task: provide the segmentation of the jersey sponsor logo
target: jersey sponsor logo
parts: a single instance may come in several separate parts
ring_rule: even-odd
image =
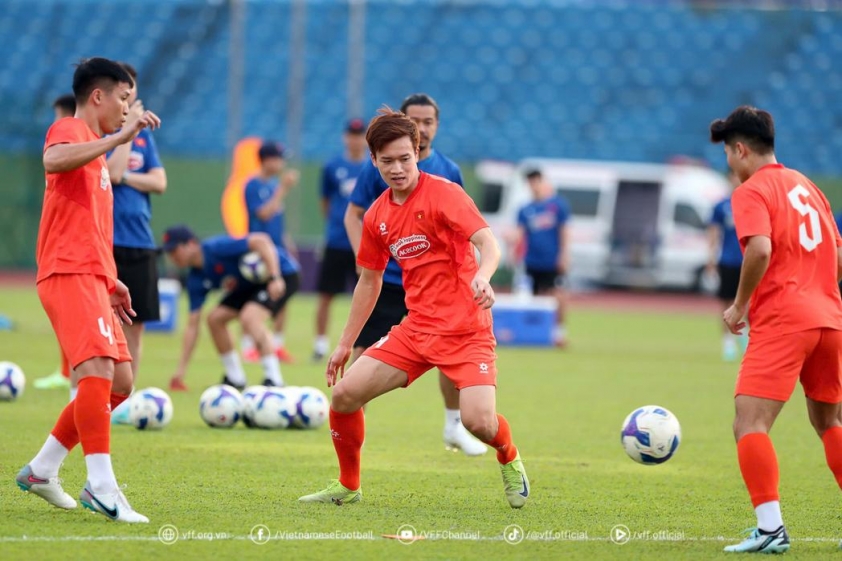
[[[480,363],[479,365],[479,369],[482,374],[487,374],[489,371],[489,367],[487,363]]]
[[[385,222],[381,222],[379,226],[379,231],[381,235],[385,235],[388,234],[387,226],[386,226]]]
[[[430,249],[431,245],[426,236],[419,234],[415,234],[400,239],[395,243],[389,246],[390,252],[396,259],[401,260],[417,257]]]
[[[107,190],[110,185],[110,178],[107,166],[102,166],[101,171],[100,188],[103,190]]]
[[[544,211],[546,212],[535,213],[528,217],[529,229],[535,231],[552,229],[556,227],[556,216],[554,212],[550,211]]]

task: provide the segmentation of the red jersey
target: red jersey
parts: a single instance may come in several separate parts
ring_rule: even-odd
[[[749,309],[749,322],[752,338],[765,338],[819,328],[842,330],[842,301],[837,283],[837,249],[842,243],[828,201],[820,190],[802,174],[777,163],[762,167],[735,191],[731,200],[736,230],[744,252],[748,238],[757,235],[770,237],[772,244],[772,253],[768,269],[752,296]]]
[[[37,282],[57,273],[93,274],[105,277],[110,291],[114,286],[117,276],[113,252],[113,194],[105,156],[103,155],[81,167],[67,172],[46,174],[46,188],[37,242],[36,259],[38,267]],[[55,122],[47,132],[44,150],[56,144],[73,144],[99,140],[98,136],[80,119],[68,117]]]
[[[384,270],[391,255],[402,268],[408,316],[403,325],[415,331],[436,334],[461,334],[487,329],[492,323],[490,310],[483,310],[474,301],[470,284],[478,270],[474,249],[469,239],[475,232],[488,226],[474,203],[460,186],[445,179],[421,172],[416,188],[402,205],[392,201],[391,189],[384,192],[373,204],[364,216],[363,232],[357,261],[360,266],[375,270]]]

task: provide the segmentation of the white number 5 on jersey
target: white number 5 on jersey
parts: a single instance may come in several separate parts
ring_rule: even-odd
[[[810,225],[809,233],[806,222],[802,222],[799,227],[799,240],[801,245],[808,251],[813,251],[822,241],[822,234],[818,211],[808,203],[803,200],[808,198],[810,194],[806,188],[799,184],[795,186],[792,190],[788,192],[788,199],[792,207],[802,216],[808,217]]]

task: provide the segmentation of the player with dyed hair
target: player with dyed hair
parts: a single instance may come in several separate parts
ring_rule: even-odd
[[[431,147],[438,130],[440,113],[438,105],[432,97],[423,93],[416,93],[405,98],[399,110],[416,123],[419,133],[419,169],[426,173],[439,176],[462,186],[463,180],[458,165]],[[395,260],[391,259],[384,273],[382,290],[373,310],[354,344],[353,360],[357,359],[365,350],[384,336],[405,317],[408,311],[405,301],[406,294],[403,286],[401,269]],[[344,222],[352,248],[358,255],[363,229],[363,215],[379,196],[388,190],[388,184],[372,162],[368,162],[360,173],[348,205]],[[439,385],[445,407],[445,422],[443,438],[447,450],[460,450],[470,456],[485,454],[488,449],[467,432],[460,418],[459,392],[448,377],[439,372]]]
[[[365,214],[357,261],[362,271],[353,296],[350,314],[338,345],[329,359],[326,374],[328,386],[333,386],[330,414],[330,431],[339,462],[340,478],[319,492],[299,498],[300,502],[351,503],[361,500],[360,454],[365,434],[363,406],[374,398],[412,382],[436,366],[458,389],[462,423],[474,436],[496,449],[508,502],[513,509],[523,507],[529,495],[529,483],[506,418],[496,413],[496,356],[490,309],[494,302],[494,292],[489,282],[500,260],[499,246],[476,206],[460,186],[445,179],[419,171],[419,130],[408,116],[386,109],[371,122],[366,137],[374,164],[389,187]],[[354,344],[374,308],[383,284],[383,275],[390,257],[396,259],[403,270],[408,316],[371,347],[345,372]],[[479,265],[473,250],[480,252]]]
[[[105,154],[120,145],[132,141],[142,129],[159,127],[160,119],[148,110],[131,123],[126,123],[133,80],[119,63],[103,58],[91,58],[81,62],[74,73],[73,89],[77,104],[76,117],[58,120],[47,132],[43,155],[47,183],[36,249],[38,295],[78,381],[78,395],[65,407],[40,452],[20,471],[16,479],[18,486],[61,508],[72,509],[78,505],[61,487],[57,472],[71,449],[81,443],[89,476],[79,497],[84,506],[113,520],[136,523],[148,523],[148,518],[134,511],[117,484],[110,457],[110,411],[124,401],[132,390],[131,359],[120,322],[131,324],[134,313],[128,288],[118,280],[113,253],[113,194]]]
[[[805,391],[810,422],[823,443],[828,465],[842,487],[842,423],[840,417],[842,398],[842,304],[837,283],[842,274],[842,242],[826,197],[807,177],[778,163],[774,152],[775,138],[773,118],[768,112],[741,105],[726,118],[714,121],[710,127],[711,142],[723,142],[728,164],[742,183],[732,194],[734,222],[744,257],[736,298],[722,317],[732,333],[739,334],[744,327],[747,310],[752,331],[749,345],[740,368],[735,391],[736,416],[734,426],[739,466],[757,516],[757,526],[743,542],[724,548],[729,552],[777,553],[787,551],[791,544],[782,520],[778,487],[779,473],[775,450],[768,433],[799,379]]]

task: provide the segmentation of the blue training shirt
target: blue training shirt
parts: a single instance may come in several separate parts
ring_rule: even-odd
[[[367,210],[381,194],[388,189],[388,185],[382,178],[377,168],[369,160],[358,177],[355,188],[350,197],[350,202]],[[453,161],[436,151],[431,149],[430,156],[418,162],[418,170],[445,178],[464,187],[460,169]],[[390,258],[383,277],[384,282],[402,286],[402,271],[396,261]]]
[[[321,184],[321,197],[328,202],[328,209],[326,223],[326,247],[346,251],[351,251],[352,247],[345,228],[344,219],[351,193],[354,191],[357,180],[368,160],[354,161],[342,156],[338,156],[327,163],[323,168]]]
[[[201,242],[201,246],[204,258],[203,268],[190,268],[186,284],[191,312],[199,310],[204,304],[208,293],[212,290],[220,288],[223,280],[228,277],[234,277],[238,283],[247,283],[239,271],[239,261],[242,256],[250,252],[247,237],[237,239],[227,235],[218,235],[206,239]],[[282,247],[276,246],[278,254],[282,275],[289,275],[299,271],[299,265]]]
[[[518,214],[518,225],[522,226],[526,233],[526,243],[527,247],[525,261],[527,269],[551,272],[557,271],[560,252],[560,231],[569,219],[570,211],[566,200],[555,194],[549,198],[539,201],[534,201],[523,207]]]
[[[149,193],[142,192],[128,185],[120,183],[113,185],[114,223],[113,242],[114,246],[145,249],[153,249],[157,248],[151,228],[151,206]],[[135,173],[147,173],[153,169],[163,167],[160,160],[154,140],[150,131],[143,129],[132,142],[127,171]],[[108,153],[107,157],[111,156],[113,151]]]
[[[740,267],[742,263],[743,257],[733,218],[733,214],[731,206],[731,198],[728,197],[717,204],[714,208],[710,224],[718,227],[722,233],[720,255],[718,265],[729,267]]]
[[[245,198],[249,221],[249,233],[262,232],[268,234],[276,245],[284,247],[285,214],[283,210],[273,215],[267,220],[261,220],[257,214],[258,210],[269,201],[279,187],[279,182],[277,178],[262,179],[258,176],[254,176],[246,183],[245,192]]]

